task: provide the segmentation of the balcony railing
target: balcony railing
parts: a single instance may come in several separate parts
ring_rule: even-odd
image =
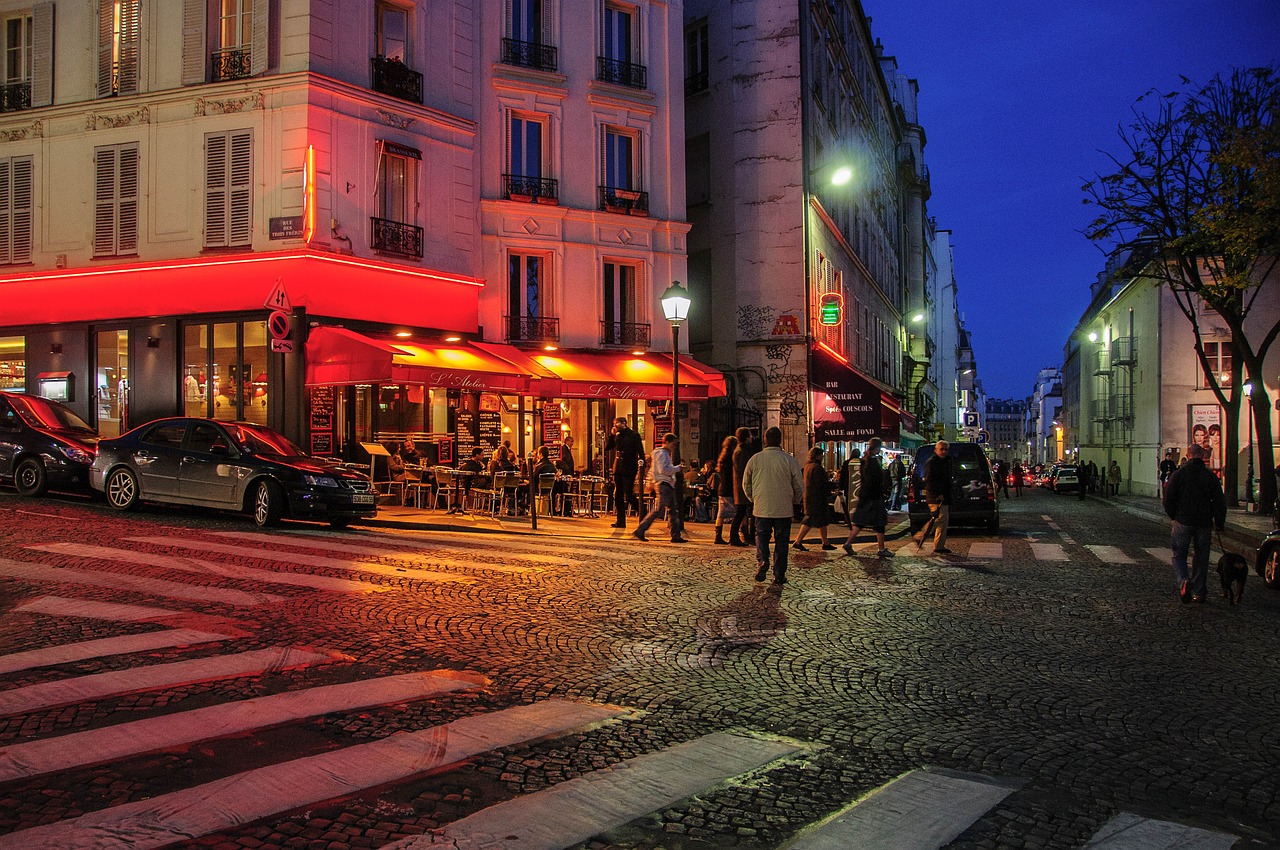
[[[690,75],[685,78],[685,92],[686,96],[705,91],[709,88],[709,74],[707,70],[703,70]]]
[[[1112,361],[1115,365],[1130,366],[1136,364],[1136,350],[1135,337],[1121,337],[1112,341],[1110,352]]]
[[[599,186],[600,208],[607,211],[625,214],[644,216],[649,215],[649,204],[647,192],[613,187]]]
[[[1105,348],[1095,351],[1096,360],[1093,375],[1107,375],[1111,373],[1111,351]]]
[[[630,348],[646,348],[650,345],[651,337],[651,329],[649,323],[608,322],[601,321],[601,344],[607,346],[624,346]]]
[[[1092,421],[1099,422],[1107,421],[1112,418],[1111,407],[1111,398],[1107,397],[1096,398],[1091,401],[1091,417]]]
[[[371,243],[373,250],[383,253],[418,259],[423,258],[424,244],[424,230],[420,227],[374,217],[370,219],[372,228]]]
[[[423,75],[410,69],[398,59],[391,59],[381,56],[376,56],[371,58],[372,72],[372,88],[376,91],[400,99],[420,104],[423,102]]]
[[[557,48],[536,42],[528,42],[504,37],[502,63],[552,72],[557,71]]]
[[[558,318],[521,316],[507,316],[506,320],[507,326],[507,341],[512,342],[558,342],[560,335]]]
[[[597,80],[640,89],[647,89],[647,70],[646,66],[627,61],[617,60],[605,57],[597,57]]]
[[[1133,411],[1132,396],[1128,394],[1116,394],[1109,399],[1110,419],[1124,422],[1132,419]]]
[[[212,82],[220,82],[248,78],[251,74],[251,53],[248,49],[237,47],[215,51],[211,54]]]
[[[558,203],[558,181],[554,179],[507,174],[502,174],[504,198],[511,200],[522,200],[537,203]]]
[[[0,86],[0,113],[23,110],[31,108],[31,82],[18,82]]]

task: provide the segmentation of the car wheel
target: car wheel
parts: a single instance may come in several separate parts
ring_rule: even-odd
[[[137,507],[140,501],[140,497],[137,477],[130,469],[123,467],[113,470],[107,477],[104,489],[108,505],[114,509],[123,511],[132,510]]]
[[[16,488],[21,495],[31,497],[43,496],[47,491],[48,483],[45,468],[39,459],[28,457],[20,462],[14,471],[14,481]]]
[[[272,481],[264,479],[258,482],[254,490],[253,515],[255,523],[260,527],[272,526],[278,523],[283,512],[283,505],[284,497],[279,485]]]
[[[343,517],[341,518],[332,518],[328,521],[330,526],[335,529],[344,529],[348,527],[351,521],[349,518]]]
[[[1280,589],[1280,545],[1273,545],[1265,552],[1262,568],[1262,577],[1266,585],[1273,589]]]

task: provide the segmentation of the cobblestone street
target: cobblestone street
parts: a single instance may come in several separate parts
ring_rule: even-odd
[[[570,816],[557,817],[555,787],[620,764],[686,782],[656,804],[619,778],[617,824],[602,818],[565,846],[600,848],[775,848],[814,837],[824,820],[909,772],[1000,791],[969,814],[941,800],[953,830],[930,844],[906,822],[893,846],[1071,848],[1172,846],[1100,839],[1129,821],[1178,824],[1205,847],[1280,847],[1280,727],[1275,723],[1280,597],[1251,575],[1241,607],[1230,607],[1215,589],[1206,605],[1179,605],[1168,560],[1168,526],[1100,502],[1033,491],[1004,503],[1000,536],[953,529],[950,556],[918,555],[900,514],[891,559],[876,559],[869,533],[853,559],[840,552],[793,552],[788,585],[780,591],[753,582],[754,552],[711,544],[711,526],[689,525],[690,546],[638,542],[603,519],[562,523],[552,535],[467,534],[387,528],[335,531],[292,523],[265,535],[243,517],[151,508],[127,517],[70,496],[31,501],[0,493],[0,781],[0,847],[372,848],[415,837],[449,846],[552,847],[510,834],[528,794],[535,819],[572,837]],[[232,702],[305,691],[306,705],[269,700],[233,723],[223,715]],[[729,768],[706,778],[670,759],[687,756],[700,766],[719,758]],[[418,741],[402,766],[393,744]]]

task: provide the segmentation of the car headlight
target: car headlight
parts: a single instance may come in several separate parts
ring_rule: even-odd
[[[337,482],[334,478],[327,476],[319,475],[302,474],[303,482],[310,486],[315,487],[338,488]]]
[[[92,464],[95,458],[94,454],[80,447],[67,444],[56,444],[57,448],[65,457],[74,462],[85,464]]]

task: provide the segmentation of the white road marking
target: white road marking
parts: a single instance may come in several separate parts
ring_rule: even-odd
[[[424,581],[474,583],[474,578],[443,572],[394,567],[351,560],[343,560],[297,553],[282,553],[249,547],[234,546],[203,540],[162,537],[127,538],[131,541],[181,549],[193,549],[203,552],[212,552],[294,565],[318,567],[353,572],[361,572],[397,578],[411,578]]]
[[[1144,549],[1146,553],[1159,562],[1172,564],[1172,552],[1171,547],[1149,547]]]
[[[156,649],[186,646],[225,640],[229,636],[188,629],[172,629],[135,635],[127,635],[66,644],[0,656],[0,674],[107,656],[140,652]]]
[[[388,589],[357,581],[300,573],[283,573],[215,562],[194,558],[71,543],[30,545],[24,548],[54,553],[148,565],[174,570],[215,575],[223,577],[311,588],[338,592],[359,593],[383,592]]]
[[[517,548],[521,550],[538,551],[578,558],[593,558],[604,552],[620,556],[626,556],[634,553],[640,544],[629,536],[634,529],[634,524],[625,530],[610,529],[624,537],[614,538],[586,537],[560,538],[561,543],[550,539],[535,541],[498,534],[476,535],[477,544],[502,549]],[[441,547],[449,548],[438,535],[434,536],[424,532],[396,532],[394,536],[397,541],[407,538],[420,540],[433,548]],[[462,551],[473,551],[469,548]]]
[[[411,850],[443,844],[455,850],[480,850],[497,846],[518,847],[522,850],[560,850],[709,789],[737,775],[753,770],[799,750],[799,746],[720,732],[627,761],[488,808],[453,823],[433,835],[402,839],[383,849]]]
[[[1238,840],[1238,836],[1191,827],[1174,823],[1145,819],[1133,814],[1122,812],[1102,827],[1085,846],[1084,850],[1092,848],[1106,848],[1110,850],[1202,850],[1225,850],[1233,846]]]
[[[1062,544],[1035,543],[1030,543],[1034,559],[1041,561],[1067,561],[1068,557]]]
[[[282,596],[219,588],[194,586],[141,576],[53,567],[44,564],[28,563],[0,558],[0,576],[36,583],[56,583],[84,585],[133,591],[144,595],[248,607],[282,601]]]
[[[1097,558],[1105,563],[1114,564],[1133,564],[1134,562],[1131,558],[1118,547],[1106,545],[1087,545],[1084,547],[1094,554]]]
[[[470,548],[464,547],[436,546],[432,548],[471,554],[472,558],[468,560],[459,560],[443,558],[424,552],[414,552],[331,542],[327,540],[304,536],[294,533],[285,533],[277,535],[242,532],[209,532],[215,536],[241,540],[307,548],[317,548],[327,552],[352,554],[365,558],[383,558],[408,561],[425,561],[453,568],[476,569],[515,573],[532,571],[532,567],[509,566],[489,564],[479,561],[476,557],[481,549],[479,545]],[[520,551],[527,547],[521,542],[518,549],[509,553],[504,552],[502,556],[559,564],[563,564],[564,559],[525,555]]]
[[[881,850],[935,850],[950,843],[1015,789],[1003,785],[916,770],[896,779],[824,822],[806,831],[784,847],[790,850]]]
[[[1003,544],[996,542],[985,542],[977,541],[970,544],[966,557],[972,558],[995,559],[1003,559]]]
[[[551,735],[560,735],[619,716],[627,710],[550,700],[464,719],[412,733],[396,733],[381,740],[256,769],[183,790],[0,836],[0,848],[19,850],[63,850],[70,847],[92,847],[101,850],[145,850],[163,847],[236,827],[273,815],[412,777],[496,749]]]
[[[225,678],[260,674],[265,672],[335,661],[337,656],[287,647],[272,647],[237,654],[214,656],[95,674],[0,691],[0,716],[27,713],[54,706],[83,702],[129,693]]]
[[[231,702],[0,748],[0,783],[70,768],[85,767],[158,750],[264,728],[339,711],[348,711],[373,706],[414,701],[485,684],[482,677],[461,678],[431,673],[414,673],[383,678],[311,688]]]
[[[193,616],[190,612],[146,606],[102,602],[94,600],[54,596],[44,596],[15,607],[13,611],[69,617],[75,617],[123,622],[153,621],[177,617]]]

